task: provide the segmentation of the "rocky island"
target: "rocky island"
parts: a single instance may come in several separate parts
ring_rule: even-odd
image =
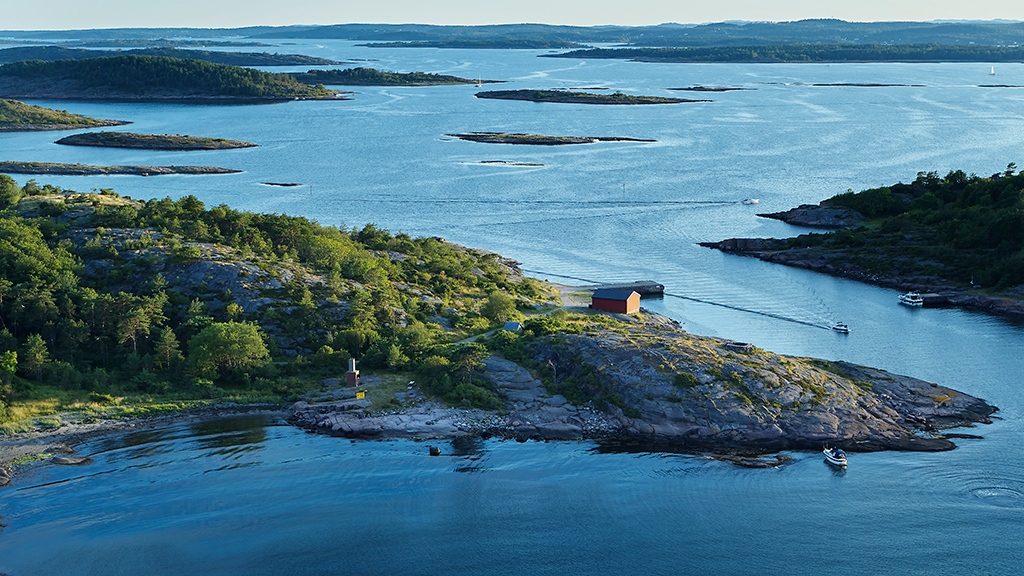
[[[561,136],[551,136],[517,133],[472,132],[459,134],[446,134],[446,136],[457,138],[468,141],[488,143],[516,144],[531,145],[554,145],[587,144],[598,142],[655,142],[655,140],[624,137],[583,137]]]
[[[668,90],[679,91],[715,92],[743,91],[750,90],[755,90],[752,88],[734,87],[704,86],[698,85],[684,88],[671,88]]]
[[[536,102],[544,102],[613,105],[638,105],[710,102],[710,100],[705,100],[670,98],[650,96],[634,96],[616,92],[609,94],[596,94],[585,92],[578,92],[559,90],[510,90],[506,91],[491,91],[476,93],[477,98],[494,99],[521,100]]]
[[[249,148],[258,146],[249,142],[219,138],[201,137],[163,134],[159,135],[118,132],[93,132],[72,135],[61,139],[54,143],[64,145],[141,149],[186,151],[193,150],[207,150]]]
[[[0,173],[19,174],[64,175],[134,175],[149,176],[173,174],[228,174],[242,172],[239,170],[215,167],[197,166],[141,166],[137,165],[103,166],[63,163],[0,161]]]

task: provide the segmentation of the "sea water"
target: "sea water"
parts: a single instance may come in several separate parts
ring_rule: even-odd
[[[325,224],[349,227],[370,224],[416,236],[436,236],[517,259],[535,277],[562,282],[655,280],[666,285],[666,298],[643,301],[645,307],[672,317],[693,333],[747,341],[778,353],[851,361],[929,380],[984,398],[1001,409],[995,423],[966,431],[986,438],[960,441],[953,452],[853,454],[848,472],[832,471],[816,453],[793,453],[795,464],[772,470],[747,470],[701,456],[618,452],[591,443],[448,442],[434,459],[421,442],[359,442],[309,435],[273,419],[248,418],[209,424],[186,424],[82,446],[94,463],[78,468],[41,467],[0,492],[0,573],[21,574],[168,573],[191,569],[218,573],[551,573],[577,570],[581,573],[851,573],[1008,574],[1024,559],[1016,534],[1024,509],[1020,388],[1024,373],[1024,325],[1016,321],[955,309],[906,309],[889,290],[712,251],[696,244],[732,237],[786,237],[807,231],[757,216],[853,190],[912,181],[920,171],[992,174],[1017,161],[1024,141],[1024,89],[981,87],[989,84],[1024,85],[1024,64],[1001,64],[995,83],[987,64],[666,64],[541,58],[548,52],[368,48],[341,41],[302,42],[278,48],[398,72],[423,71],[511,81],[503,86],[354,87],[351,101],[301,102],[255,106],[196,106],[141,103],[31,102],[90,116],[134,121],[123,130],[243,139],[259,148],[189,153],[63,147],[52,143],[64,133],[0,134],[4,159],[98,164],[211,165],[245,170],[235,175],[135,177],[36,177],[37,181],[83,191],[106,188],[140,199],[195,195],[208,205],[306,216]],[[588,106],[475,99],[481,89],[599,88],[635,94],[711,99],[715,102],[648,106]],[[621,136],[656,140],[549,147],[473,143],[447,135],[471,131],[517,132],[561,136]],[[670,91],[693,85],[741,87],[747,90],[711,93]],[[848,336],[825,329],[836,320],[851,325]],[[302,184],[284,189],[263,182]]]

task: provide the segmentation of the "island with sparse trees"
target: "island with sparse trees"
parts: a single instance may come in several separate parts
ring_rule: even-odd
[[[231,149],[256,147],[256,144],[244,141],[219,138],[162,134],[148,134],[117,132],[89,132],[68,136],[54,142],[61,145],[102,147],[181,151]]]
[[[67,112],[54,110],[13,100],[0,99],[0,132],[64,130],[116,126],[129,124],[130,122],[115,120],[101,120]]]

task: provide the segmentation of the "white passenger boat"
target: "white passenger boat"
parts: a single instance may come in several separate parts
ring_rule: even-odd
[[[847,455],[843,450],[836,448],[826,448],[823,451],[826,460],[831,464],[842,467],[847,467]]]
[[[835,331],[846,334],[850,332],[849,326],[844,323],[835,323],[831,328]]]
[[[918,292],[908,292],[908,293],[900,295],[899,299],[901,303],[910,306],[919,307],[923,306],[924,300]]]

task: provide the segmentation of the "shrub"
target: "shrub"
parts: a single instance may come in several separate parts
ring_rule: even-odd
[[[687,389],[691,389],[700,384],[699,381],[693,374],[687,373],[679,373],[675,375],[674,383],[676,387]]]

